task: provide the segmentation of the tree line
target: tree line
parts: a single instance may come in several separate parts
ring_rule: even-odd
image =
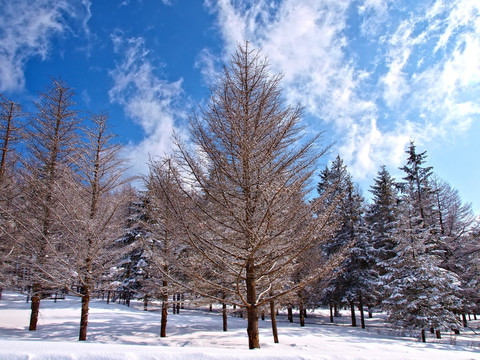
[[[237,307],[246,312],[249,348],[260,348],[258,326],[259,314],[270,308],[274,341],[278,342],[275,318],[276,306],[299,307],[302,323],[305,309],[329,305],[332,313],[342,305],[350,305],[354,322],[354,306],[359,306],[363,318],[363,308],[387,311],[389,323],[404,328],[445,330],[459,327],[459,316],[478,312],[479,229],[470,206],[462,203],[457,191],[436,177],[426,164],[426,152],[418,153],[413,142],[408,149],[403,179],[396,181],[383,166],[371,186],[372,200],[367,205],[339,156],[320,172],[318,162],[331,148],[319,146],[320,135],[310,137],[302,121],[302,107],[286,105],[281,94],[281,75],[271,75],[267,60],[247,43],[240,45],[211,90],[208,103],[191,116],[188,139],[173,135],[174,150],[168,155],[150,160],[150,173],[143,177],[144,191],[134,190],[118,143],[108,127],[108,113],[83,115],[76,107],[73,90],[62,79],[55,79],[38,97],[33,114],[23,114],[21,105],[2,97],[0,107],[2,152],[0,174],[1,286],[29,292],[31,299],[30,331],[36,329],[41,298],[60,288],[81,296],[82,305],[79,341],[87,338],[89,300],[96,289],[125,290],[144,300],[158,299],[162,302],[161,336],[166,336],[168,301],[187,293],[223,304],[224,327],[226,331],[226,305]],[[314,175],[321,175],[313,197]]]

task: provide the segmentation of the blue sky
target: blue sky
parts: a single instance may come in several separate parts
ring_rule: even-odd
[[[159,155],[169,150],[171,131],[185,132],[188,115],[208,98],[209,85],[239,43],[246,39],[268,56],[273,72],[284,73],[282,85],[287,102],[305,105],[305,120],[313,132],[325,131],[324,144],[334,143],[331,159],[338,153],[343,157],[351,173],[366,193],[381,164],[386,164],[393,175],[402,176],[397,168],[405,162],[405,149],[412,138],[420,151],[427,150],[429,163],[438,175],[460,191],[463,201],[472,202],[476,213],[480,213],[479,168],[480,143],[480,2],[476,0],[420,0],[416,1],[370,0],[257,0],[127,0],[123,1],[57,0],[0,0],[0,92],[24,105],[27,110],[38,92],[48,85],[50,76],[60,76],[76,89],[78,107],[95,112],[108,110],[114,128],[132,161],[132,171],[145,173],[149,155]]]

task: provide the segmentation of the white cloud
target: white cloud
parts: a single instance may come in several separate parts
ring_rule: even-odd
[[[367,36],[372,36],[377,35],[380,31],[381,27],[384,23],[388,21],[388,7],[387,0],[365,0],[362,4],[358,6],[358,13],[362,18],[362,23],[360,27],[362,35]]]
[[[171,136],[175,128],[175,120],[184,116],[183,112],[177,104],[178,99],[182,94],[182,78],[174,82],[170,82],[159,77],[159,69],[154,66],[148,57],[149,53],[142,38],[122,38],[120,33],[112,35],[115,51],[121,55],[121,60],[110,73],[114,81],[114,86],[109,90],[110,101],[122,105],[127,116],[141,126],[144,132],[144,139],[136,144],[131,143],[127,147],[126,151],[131,160],[132,172],[136,174],[146,174],[148,169],[147,165],[150,157],[162,156],[171,149]]]
[[[247,39],[268,56],[274,72],[284,72],[283,88],[288,100],[293,103],[300,101],[311,114],[334,127],[338,149],[357,178],[372,176],[383,163],[398,166],[405,160],[404,148],[412,138],[419,144],[454,138],[468,129],[474,118],[479,118],[480,76],[480,3],[476,0],[421,2],[417,6],[408,8],[387,0],[337,1],[284,0],[280,1],[209,0],[205,2],[217,16],[219,30],[224,41],[224,54],[233,52],[237,43]],[[352,5],[356,7],[360,20],[355,27],[350,21]],[[359,32],[368,48],[358,48],[354,40],[359,36],[355,31]],[[368,59],[365,51],[370,52],[367,65],[360,60]]]
[[[197,56],[195,60],[195,67],[200,69],[203,79],[206,84],[212,84],[212,79],[216,79],[219,75],[221,70],[220,66],[219,59],[214,55],[205,47]]]
[[[34,56],[38,56],[44,59],[49,55],[51,39],[68,31],[74,31],[73,27],[79,26],[84,32],[88,29],[87,24],[90,14],[90,2],[85,0],[80,5],[77,1],[61,0],[42,0],[36,1],[18,0],[16,1],[3,1],[0,16],[0,91],[18,91],[22,89],[25,81],[24,74],[25,63]]]

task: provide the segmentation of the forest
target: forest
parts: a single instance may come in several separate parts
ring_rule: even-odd
[[[161,158],[144,159],[149,163],[149,174],[131,177],[120,144],[111,130],[108,112],[93,114],[76,107],[74,90],[60,78],[54,78],[34,102],[35,111],[26,114],[15,100],[0,97],[0,139],[1,143],[0,190],[0,288],[28,294],[31,304],[30,331],[36,331],[41,301],[53,294],[73,294],[81,298],[80,341],[87,340],[89,301],[95,296],[142,300],[146,309],[153,300],[162,302],[160,337],[166,337],[168,309],[179,308],[186,299],[223,305],[224,330],[227,330],[227,305],[246,317],[249,349],[260,348],[258,321],[265,312],[270,313],[274,338],[278,342],[275,319],[276,309],[299,309],[301,325],[307,309],[329,307],[332,320],[340,307],[350,307],[352,326],[356,326],[355,309],[361,310],[360,326],[365,327],[364,312],[383,311],[392,327],[419,332],[425,341],[425,331],[458,331],[467,326],[467,315],[478,315],[480,308],[480,224],[469,203],[463,203],[456,189],[437,176],[428,162],[427,151],[418,151],[413,140],[406,150],[402,176],[396,179],[382,165],[369,188],[370,199],[366,201],[340,155],[323,168],[318,165],[330,154],[331,146],[321,144],[321,134],[311,134],[302,122],[303,107],[287,105],[282,95],[281,74],[271,74],[267,59],[247,43],[240,45],[211,90],[209,101],[190,116],[188,138],[173,133],[173,151]]]

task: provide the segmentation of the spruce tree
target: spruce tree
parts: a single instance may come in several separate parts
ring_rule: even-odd
[[[399,212],[398,208],[399,198],[398,189],[394,180],[383,165],[370,189],[372,196],[372,202],[368,208],[366,215],[372,244],[376,251],[377,262],[381,265],[382,262],[391,258],[395,255],[393,249],[395,245],[394,235],[394,231],[398,224],[398,220]]]
[[[367,229],[364,216],[364,200],[355,187],[347,168],[340,156],[337,156],[330,166],[325,168],[320,175],[321,179],[317,187],[318,194],[325,196],[326,201],[332,204],[335,210],[333,216],[339,226],[330,240],[323,248],[325,255],[330,255],[346,246],[350,247],[345,259],[338,268],[336,277],[330,281],[329,285],[323,292],[323,302],[327,301],[339,304],[346,301],[353,307],[357,301],[363,304],[363,300],[368,299],[369,302],[373,302],[374,283],[375,276],[372,261],[373,252],[367,237]],[[355,324],[354,316],[351,324]],[[319,283],[319,288],[323,287]]]
[[[405,328],[422,330],[423,340],[425,328],[448,329],[456,325],[458,320],[454,313],[460,307],[461,303],[457,295],[460,289],[460,282],[457,275],[440,267],[443,253],[440,244],[438,225],[434,220],[435,206],[430,178],[433,168],[424,166],[426,153],[417,154],[413,142],[407,151],[408,156],[406,165],[402,168],[406,175],[400,186],[402,191],[399,220],[395,233],[395,257],[385,261],[387,273],[383,275],[385,289],[387,296],[383,303],[383,307],[388,311],[388,321],[397,326]]]

